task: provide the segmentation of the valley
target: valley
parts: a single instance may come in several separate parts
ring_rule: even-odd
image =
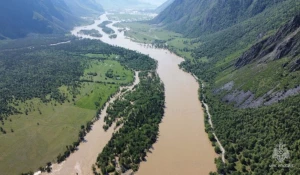
[[[146,175],[207,174],[211,175],[224,174],[279,174],[290,175],[299,174],[300,139],[299,135],[300,111],[300,4],[298,0],[254,1],[256,0],[235,1],[175,0],[118,0],[111,2],[107,0],[53,0],[45,1],[29,0],[25,2],[0,2],[0,12],[0,115],[0,175],[7,175],[75,175],[121,175],[131,174]]]

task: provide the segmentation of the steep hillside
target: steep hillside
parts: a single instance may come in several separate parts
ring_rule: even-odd
[[[152,21],[154,23],[163,25],[168,28],[180,33],[190,36],[198,36],[203,34],[212,33],[226,28],[243,21],[256,15],[275,5],[282,3],[287,0],[265,1],[249,0],[239,1],[231,0],[227,1],[213,0],[209,1],[203,0],[174,0],[176,1]]]
[[[175,1],[173,0],[168,0],[165,2],[156,9],[155,12],[159,14],[160,13],[162,12]]]
[[[223,77],[219,84],[222,84],[227,81],[228,82],[219,89],[214,92],[216,93],[227,92],[223,99],[228,103],[234,103],[236,107],[245,108],[254,108],[265,105],[271,105],[292,96],[296,95],[300,93],[300,81],[299,77],[300,73],[300,24],[300,16],[298,15],[293,18],[292,20],[282,27],[273,35],[255,44],[238,58],[234,65],[235,70],[231,72],[223,72]]]
[[[11,38],[17,38],[24,37],[30,33],[38,33],[45,34],[61,32],[65,32],[71,28],[75,25],[82,21],[79,17],[83,15],[82,11],[88,11],[88,13],[84,13],[85,15],[89,14],[99,12],[99,14],[103,11],[100,5],[95,3],[93,0],[85,1],[76,1],[62,0],[51,0],[47,1],[31,0],[24,1],[0,1],[0,39]],[[94,11],[89,10],[85,7],[91,7],[88,9],[94,9]],[[76,6],[70,4],[75,4],[79,6]]]

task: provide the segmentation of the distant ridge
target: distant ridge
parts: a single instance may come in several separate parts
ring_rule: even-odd
[[[70,29],[81,21],[83,20],[78,17],[97,13],[99,14],[103,12],[101,5],[92,0],[48,0],[44,1],[36,0],[23,0],[21,1],[0,1],[0,39],[4,39],[9,38],[13,39],[27,36],[30,33],[37,33],[46,34],[64,32]]]

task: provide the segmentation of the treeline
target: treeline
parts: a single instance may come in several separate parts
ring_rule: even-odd
[[[3,116],[7,116],[17,112],[16,108],[12,107],[12,104],[36,98],[40,98],[43,102],[47,102],[53,99],[61,103],[63,103],[67,98],[65,95],[59,92],[58,88],[64,85],[75,88],[80,87],[79,78],[83,75],[85,67],[79,56],[75,56],[68,52],[57,50],[53,51],[50,47],[49,49],[25,49],[14,51],[6,51],[0,52],[0,59],[1,65],[0,74],[1,78],[0,91],[1,98],[0,103],[0,120]],[[50,94],[50,98],[46,97]]]
[[[118,61],[124,66],[130,69],[133,69],[138,71],[151,70],[155,69],[157,64],[154,60],[149,57],[149,56],[141,54],[131,50],[122,48],[123,47],[112,46],[96,40],[76,40],[71,43],[72,44],[67,44],[56,46],[54,47],[58,47],[61,51],[62,50],[70,52],[73,52],[73,54],[78,54],[82,55],[91,53],[96,54],[101,54],[105,56],[115,55],[119,56],[112,59]],[[96,57],[94,58],[98,59],[102,58]],[[105,57],[102,59],[106,59]]]
[[[117,132],[113,134],[112,138],[105,147],[102,152],[98,157],[96,165],[101,169],[102,174],[113,173],[118,174],[123,173],[129,170],[137,171],[141,161],[145,160],[147,152],[156,141],[159,129],[159,123],[161,122],[164,112],[164,87],[156,73],[152,72],[145,72],[140,72],[140,84],[131,92],[127,93],[124,97],[120,99],[109,107],[108,114],[104,119],[106,123],[103,129],[108,129],[112,124],[112,123],[117,121],[117,126],[124,124]],[[98,174],[94,167],[94,173]]]

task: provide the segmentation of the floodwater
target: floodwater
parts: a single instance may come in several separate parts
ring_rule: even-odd
[[[79,145],[78,150],[71,154],[70,157],[60,164],[53,164],[51,175],[93,175],[92,169],[92,165],[96,163],[96,158],[97,160],[98,155],[106,145],[111,138],[114,131],[115,126],[110,127],[105,133],[103,126],[105,124],[104,119],[107,113],[106,113],[109,103],[113,103],[118,97],[124,93],[121,92],[123,89],[127,89],[126,91],[133,89],[135,85],[139,84],[140,80],[138,76],[138,72],[135,72],[135,80],[132,86],[125,87],[121,87],[120,92],[113,96],[109,101],[109,102],[105,104],[105,108],[101,111],[100,119],[95,122],[93,126],[91,131],[86,135],[85,139],[86,140]],[[34,174],[38,175],[42,173],[38,172]]]
[[[99,28],[96,26],[103,21],[108,19],[104,13],[94,24],[88,26],[76,27],[72,32],[73,35],[84,38],[99,39],[106,43],[134,50],[147,55],[158,61],[158,66],[157,71],[165,86],[166,104],[165,115],[159,127],[159,133],[158,142],[153,145],[153,149],[147,154],[146,161],[141,163],[139,171],[135,174],[142,175],[181,175],[185,174],[200,175],[209,174],[210,171],[216,171],[216,166],[213,161],[216,155],[205,131],[204,124],[204,113],[198,98],[198,93],[199,85],[193,76],[181,70],[177,65],[185,60],[166,50],[154,48],[137,43],[124,36],[124,32],[120,32],[110,24],[109,27],[113,28],[118,36],[116,39],[112,39]],[[52,174],[71,175],[78,173],[78,175],[88,175],[92,174],[91,167],[96,162],[96,158],[110,138],[113,132],[111,129],[105,134],[102,129],[103,121],[101,120],[93,126],[93,131],[87,135],[87,142],[80,145],[78,151],[73,154],[61,165],[56,165]],[[94,29],[98,30],[104,37],[98,38],[83,35],[77,33],[83,29]]]

